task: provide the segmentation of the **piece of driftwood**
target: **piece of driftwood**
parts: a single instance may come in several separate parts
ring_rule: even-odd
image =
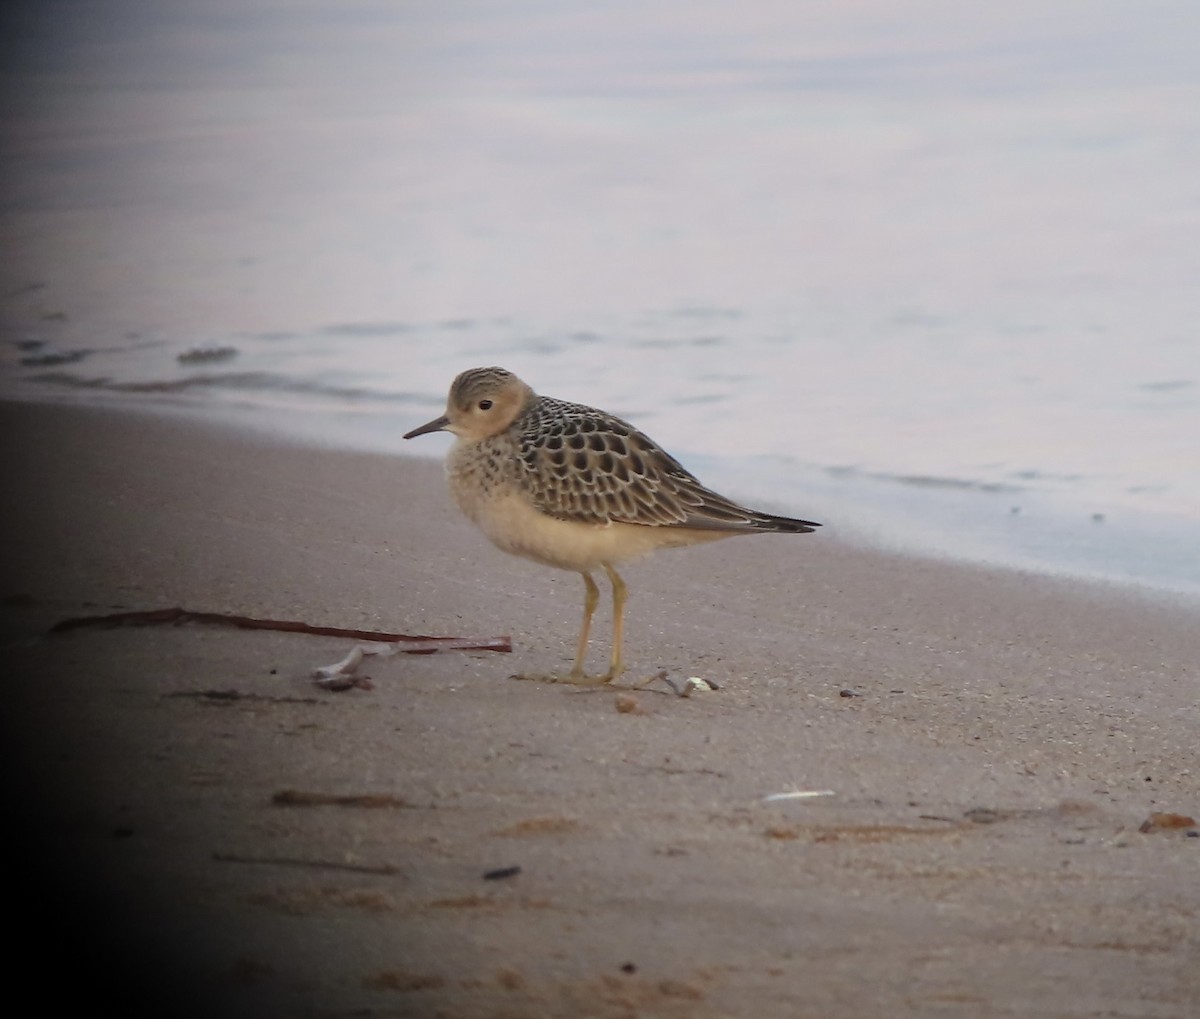
[[[271,801],[273,805],[284,807],[307,807],[326,806],[355,807],[372,809],[389,808],[409,808],[413,805],[402,799],[386,794],[333,794],[317,793],[294,790],[282,790],[273,794]]]
[[[357,864],[330,860],[264,856],[263,857],[214,852],[212,856],[213,861],[240,864],[308,868],[315,869],[347,871],[351,872],[381,875],[393,875],[399,873],[399,868],[391,865],[379,865]]]
[[[373,641],[402,645],[397,649],[410,654],[430,654],[445,650],[484,650],[508,653],[512,651],[511,639],[506,636],[491,638],[442,637],[425,635],[412,635],[317,625],[299,621],[264,619],[228,613],[198,611],[175,607],[163,609],[121,612],[104,615],[72,617],[60,621],[50,628],[51,635],[88,627],[143,626],[195,622],[249,629],[272,630]]]
[[[208,689],[206,690],[189,690],[169,692],[162,696],[172,698],[192,698],[221,703],[248,701],[287,704],[323,705],[329,702],[324,699],[313,697],[273,696],[242,692],[235,689]]]

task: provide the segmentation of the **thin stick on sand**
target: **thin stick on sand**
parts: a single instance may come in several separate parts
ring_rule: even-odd
[[[306,868],[328,870],[335,870],[378,875],[391,875],[399,873],[399,869],[391,865],[379,865],[357,864],[331,860],[294,858],[289,857],[253,856],[214,852],[211,859],[218,862],[240,864]]]
[[[122,612],[104,615],[74,617],[62,620],[49,629],[49,634],[56,634],[87,627],[107,627],[175,624],[191,622],[231,626],[246,629],[273,630],[372,641],[400,645],[395,650],[410,654],[430,654],[445,650],[482,650],[508,653],[512,651],[511,639],[507,636],[487,638],[448,637],[391,633],[311,624],[301,621],[264,619],[228,613],[189,610],[181,607]]]

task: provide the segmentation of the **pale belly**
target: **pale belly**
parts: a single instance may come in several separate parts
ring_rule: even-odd
[[[460,508],[499,549],[552,567],[579,572],[589,572],[605,564],[611,565],[641,556],[661,548],[680,547],[732,536],[730,532],[721,532],[619,523],[593,524],[561,520],[539,513],[522,495],[503,483],[483,484],[474,474],[457,472],[448,464],[450,490]]]

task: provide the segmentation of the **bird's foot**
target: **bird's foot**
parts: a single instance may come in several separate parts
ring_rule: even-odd
[[[588,676],[582,673],[571,672],[565,675],[533,675],[521,673],[513,674],[510,678],[520,680],[563,684],[590,687],[596,687],[609,684],[617,677],[611,672],[595,676]]]
[[[516,679],[527,679],[536,683],[564,683],[570,687],[607,687],[625,671],[623,666],[618,665],[598,676],[587,676],[582,669],[573,669],[564,676],[553,675],[549,676],[531,676],[524,672],[518,672],[509,678]]]

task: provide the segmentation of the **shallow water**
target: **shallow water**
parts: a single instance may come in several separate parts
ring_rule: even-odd
[[[44,398],[105,398],[191,408],[343,444],[438,455],[444,439],[404,445],[398,435],[438,413],[449,380],[466,366],[504,364],[546,394],[597,405],[634,421],[717,487],[891,545],[1200,593],[1200,28],[1200,9],[1189,3],[1022,3],[989,13],[948,3],[823,5],[657,3],[433,5],[215,3],[155,11],[117,0],[100,15],[72,4],[27,5],[14,15],[5,70],[3,212],[3,391]]]

